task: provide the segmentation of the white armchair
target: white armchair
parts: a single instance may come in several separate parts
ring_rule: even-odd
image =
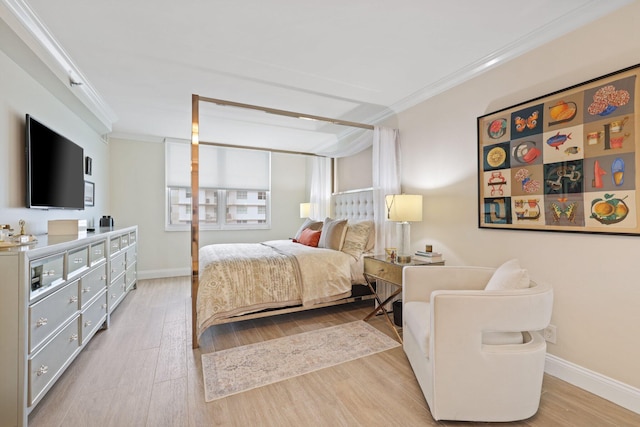
[[[553,300],[553,290],[548,284],[529,281],[529,287],[524,289],[496,290],[484,290],[494,272],[494,268],[434,266],[410,267],[403,268],[403,347],[429,406],[434,419],[470,421],[513,421],[529,418],[537,412],[539,406],[545,361],[546,343],[538,331],[544,329],[550,322]]]

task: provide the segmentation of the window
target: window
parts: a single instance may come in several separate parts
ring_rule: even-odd
[[[269,214],[270,210],[270,153],[264,151],[237,149],[200,145],[199,150],[200,187],[198,196],[200,229],[268,228],[270,224]],[[191,204],[192,200],[190,171],[191,165],[190,143],[166,141],[165,145],[166,163],[166,192],[167,196],[166,230],[188,230],[191,222]]]

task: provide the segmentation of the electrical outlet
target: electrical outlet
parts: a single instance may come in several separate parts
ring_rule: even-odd
[[[543,330],[543,334],[544,338],[546,341],[551,343],[556,344],[557,334],[557,329],[555,325],[550,324]]]

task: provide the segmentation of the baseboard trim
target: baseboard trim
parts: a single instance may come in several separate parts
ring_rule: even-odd
[[[165,278],[172,277],[191,276],[191,271],[187,268],[180,268],[176,269],[151,270],[139,271],[138,270],[137,277],[139,280],[152,279]]]
[[[567,361],[551,354],[547,354],[546,358],[545,369],[546,373],[592,393],[596,395],[634,412],[640,414],[640,389],[631,386],[580,366]]]

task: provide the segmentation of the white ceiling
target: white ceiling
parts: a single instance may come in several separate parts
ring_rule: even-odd
[[[503,62],[588,23],[624,5],[630,0],[542,0],[523,2],[508,0],[386,0],[326,0],[314,2],[295,0],[184,0],[180,1],[84,0],[1,0],[21,22],[27,22],[29,35],[54,46],[41,50],[57,53],[69,77],[84,84],[68,88],[102,106],[98,111],[112,127],[111,136],[141,139],[190,138],[191,94],[358,122],[376,123]],[[331,151],[358,134],[354,129],[227,107],[205,107],[201,113],[201,140],[301,151]]]

